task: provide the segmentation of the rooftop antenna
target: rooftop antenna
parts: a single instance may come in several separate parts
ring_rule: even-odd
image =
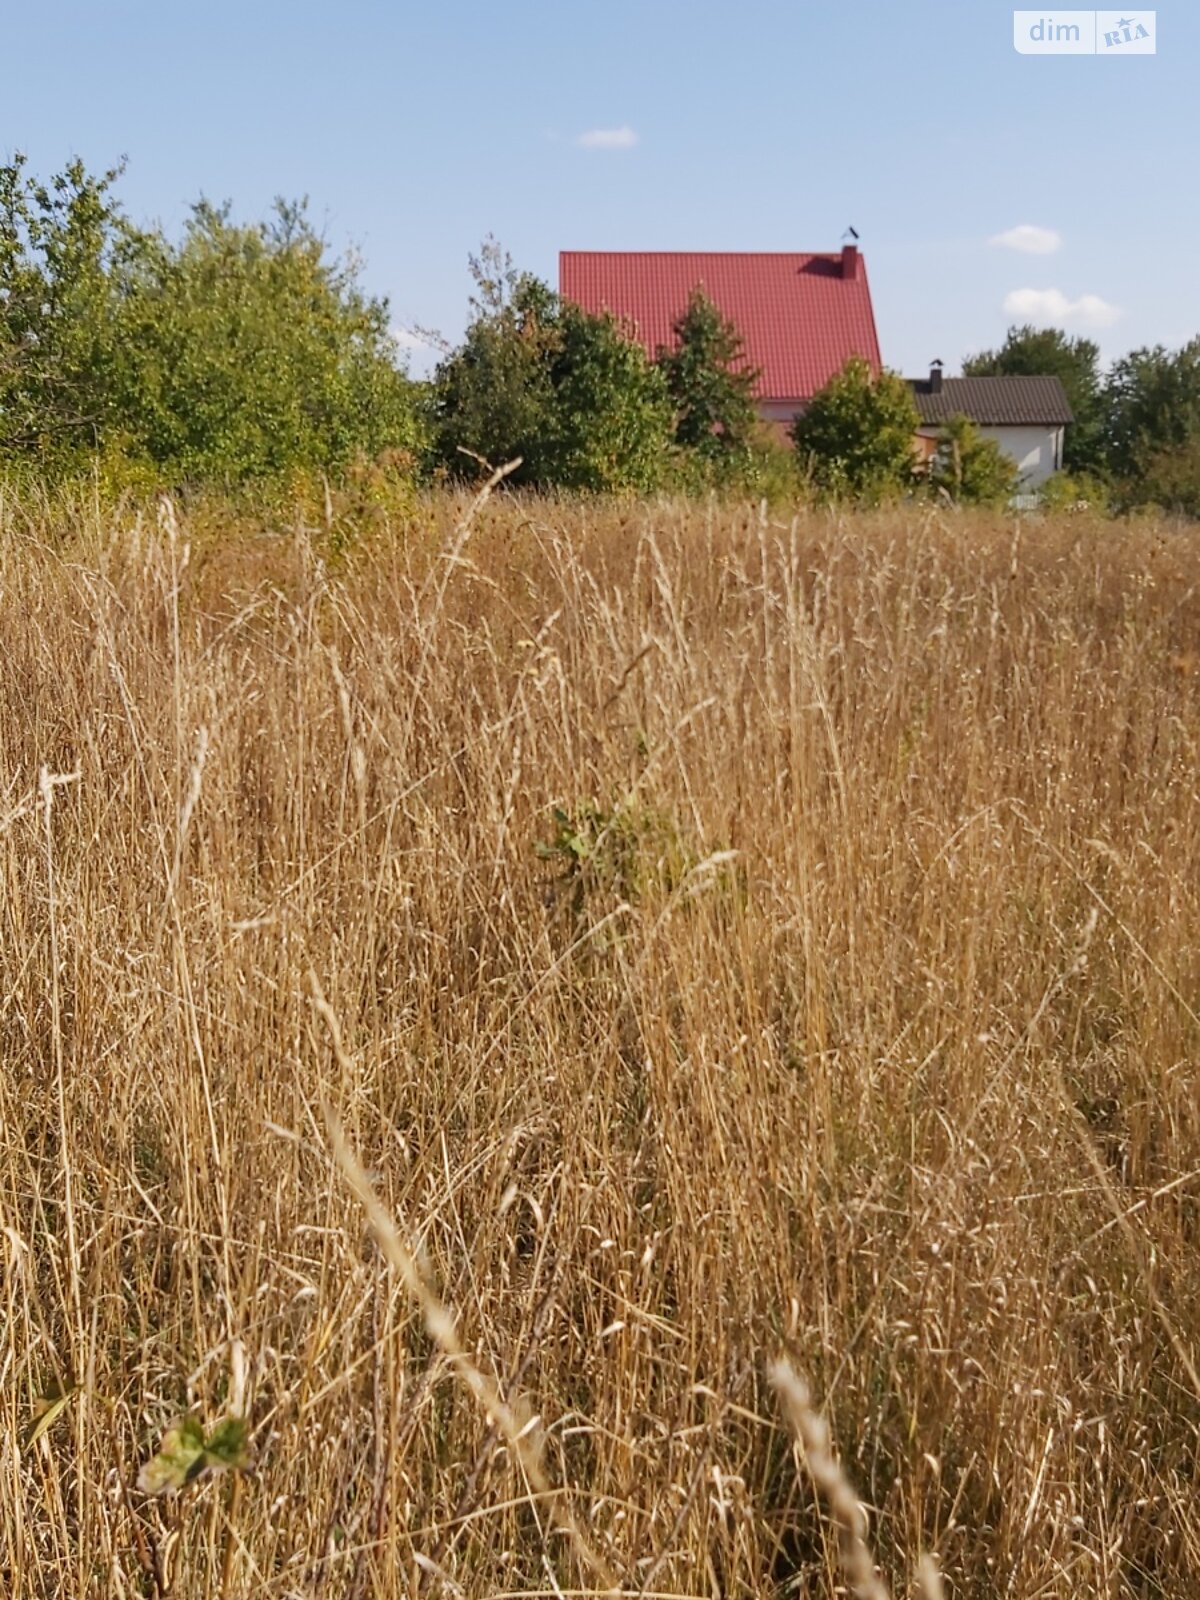
[[[848,236],[856,242],[860,236],[857,230],[852,225],[847,227],[842,236],[843,243]]]

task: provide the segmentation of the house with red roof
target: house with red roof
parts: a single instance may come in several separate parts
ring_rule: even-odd
[[[654,357],[659,347],[673,346],[673,325],[698,287],[736,327],[743,338],[746,365],[758,369],[757,396],[762,418],[785,426],[854,355],[865,359],[875,373],[881,368],[880,352],[864,257],[854,243],[835,253],[651,252],[561,252],[559,268],[559,294],[592,314],[612,313]]]

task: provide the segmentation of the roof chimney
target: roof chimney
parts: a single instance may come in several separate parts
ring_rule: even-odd
[[[935,359],[931,365],[929,384],[931,394],[938,394],[942,391],[943,381],[943,362],[939,359]]]
[[[842,248],[841,256],[842,264],[842,277],[849,280],[857,279],[859,271],[859,253],[857,245],[853,243],[845,243]]]

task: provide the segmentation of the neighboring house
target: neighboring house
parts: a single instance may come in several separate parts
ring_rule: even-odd
[[[563,297],[595,315],[608,311],[624,323],[653,358],[660,346],[673,346],[673,325],[698,287],[737,328],[742,337],[747,365],[758,369],[757,400],[762,418],[785,427],[852,356],[862,356],[876,373],[882,365],[864,259],[855,245],[848,244],[838,253],[785,253],[561,252],[558,287]]]
[[[1016,463],[1021,475],[1020,488],[1034,490],[1062,467],[1065,427],[1075,420],[1060,379],[1050,376],[1004,376],[944,378],[940,363],[934,363],[928,380],[910,380],[921,424],[918,435],[918,452],[925,461],[935,452],[939,427],[953,417],[964,416],[976,423],[984,436],[995,440],[1002,450]]]

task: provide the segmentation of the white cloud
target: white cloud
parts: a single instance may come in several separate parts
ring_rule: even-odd
[[[1006,248],[1025,253],[1041,255],[1056,253],[1063,245],[1062,235],[1053,229],[1030,224],[1020,224],[992,237],[988,242],[993,246]]]
[[[427,377],[432,373],[448,347],[439,338],[437,334],[428,335],[417,329],[394,323],[389,327],[389,333],[404,366],[412,377]]]
[[[1073,301],[1059,289],[1042,290],[1026,288],[1012,291],[1004,298],[1003,309],[1007,315],[1043,325],[1071,323],[1090,328],[1105,328],[1113,325],[1121,315],[1120,309],[1097,295],[1086,293]]]
[[[581,147],[589,150],[622,151],[634,148],[639,143],[637,134],[628,124],[613,128],[598,128],[589,130],[579,135],[575,142]]]
[[[393,340],[399,348],[405,351],[415,351],[428,350],[433,348],[430,341],[411,329],[393,324],[389,331]]]

